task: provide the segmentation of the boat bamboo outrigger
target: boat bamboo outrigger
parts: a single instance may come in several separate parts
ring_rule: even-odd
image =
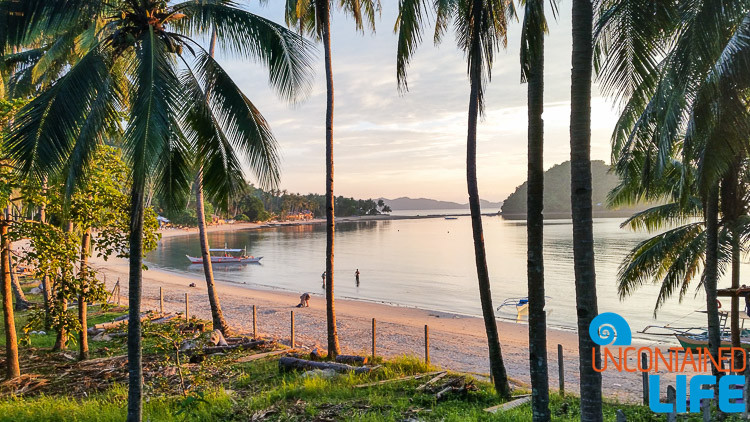
[[[211,258],[211,263],[259,263],[263,257],[247,256],[247,248],[243,249],[230,249],[226,248],[214,249],[209,249],[209,254]],[[202,264],[203,261],[202,257],[194,257],[187,255],[186,256],[192,264]],[[219,252],[223,255],[211,255],[215,252]],[[244,251],[244,254],[240,255],[234,255]]]
[[[500,313],[505,313],[508,317],[512,316],[512,311],[507,311],[510,309],[515,309],[515,316],[517,321],[522,321],[524,317],[528,317],[529,310],[528,307],[528,297],[516,297],[514,298],[507,298],[495,309]],[[551,311],[550,307],[545,306],[545,313],[549,315]],[[549,302],[550,298],[549,296],[545,296],[545,302]]]

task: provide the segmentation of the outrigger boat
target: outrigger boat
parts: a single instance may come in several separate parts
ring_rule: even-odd
[[[515,298],[507,298],[496,308],[498,312],[506,313],[508,317],[512,316],[510,309],[514,309],[515,311],[516,320],[520,322],[523,318],[528,316],[529,311],[528,306],[528,297],[517,297]],[[546,314],[552,313],[550,308],[545,307]],[[551,299],[549,296],[545,296],[545,302],[547,302]]]
[[[674,336],[684,349],[689,349],[695,352],[699,349],[708,348],[708,333],[706,327],[676,327],[669,324],[663,326],[653,325],[649,325],[638,333],[656,336]],[[729,318],[729,312],[721,310],[719,312],[719,324],[721,328],[721,343],[720,347],[731,347],[731,336],[727,326]],[[744,324],[746,320],[750,320],[750,317],[744,312],[740,312],[740,319],[741,347],[750,351],[750,331],[744,329]],[[705,309],[693,312],[706,313]]]
[[[209,249],[209,254],[216,252],[222,253],[224,255],[211,255],[211,263],[259,263],[263,257],[247,256],[247,248],[243,249],[233,249],[223,248],[221,249]],[[202,257],[194,257],[187,255],[186,256],[192,264],[202,264],[203,261]],[[238,256],[233,254],[237,254],[244,251],[244,254]]]

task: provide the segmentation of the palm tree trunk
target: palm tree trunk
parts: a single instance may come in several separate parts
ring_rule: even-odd
[[[709,350],[714,359],[718,361],[718,350],[720,346],[720,333],[719,316],[717,300],[718,258],[718,186],[708,190],[706,201],[705,223],[706,227],[706,260],[703,277],[706,294]],[[718,377],[721,373],[717,368],[713,368],[713,374]]]
[[[491,289],[485,251],[477,178],[476,152],[477,144],[477,124],[479,109],[479,101],[481,78],[481,70],[478,65],[471,73],[471,89],[468,116],[467,155],[467,180],[474,246],[480,298],[488,343],[490,367],[492,378],[496,392],[503,398],[509,398],[511,394],[506,372],[504,365],[492,300]]]
[[[20,376],[20,370],[18,354],[18,348],[12,300],[10,269],[8,264],[9,246],[10,245],[8,233],[9,220],[5,219],[0,226],[0,240],[1,246],[0,259],[2,268],[3,280],[2,292],[6,349],[6,379],[12,379]]]
[[[731,287],[737,290],[740,286],[740,265],[741,261],[740,250],[740,237],[736,230],[732,230],[732,246],[731,269]],[[731,301],[731,337],[732,347],[741,348],[740,330],[739,315],[740,311],[739,296],[732,296]]]
[[[130,245],[129,270],[129,318],[127,342],[128,348],[128,370],[129,374],[128,407],[127,422],[140,422],[142,417],[142,349],[140,313],[142,280],[142,257],[144,214],[144,180],[137,180],[133,182],[131,197]]]
[[[88,263],[88,259],[91,240],[91,228],[88,228],[83,234],[81,242],[80,268],[79,273],[79,280],[83,283],[82,292],[78,297],[78,315],[81,326],[79,334],[79,360],[86,360],[89,356],[89,352],[87,326],[87,301],[86,286],[88,282],[87,277]]]
[[[532,389],[532,412],[534,421],[545,422],[550,420],[546,328],[543,241],[543,223],[544,166],[543,161],[544,131],[543,113],[544,65],[544,32],[541,24],[531,25],[533,30],[538,31],[535,36],[539,45],[539,50],[530,49],[529,72],[527,76],[528,114],[528,155],[527,224],[527,265],[529,312],[529,352],[530,374]],[[543,9],[543,0],[527,0],[542,3],[536,7]]]
[[[581,421],[602,421],[601,374],[594,370],[593,363],[600,367],[600,348],[589,336],[589,325],[598,312],[593,241],[592,208],[592,187],[590,154],[591,120],[592,35],[593,10],[591,0],[572,0],[572,47],[571,108],[570,139],[571,149],[571,196],[577,317],[578,321],[580,389],[581,405]]]
[[[217,329],[221,331],[224,336],[228,336],[230,330],[229,326],[224,317],[221,308],[219,299],[215,287],[214,276],[210,257],[209,244],[207,239],[203,189],[202,188],[203,175],[202,168],[197,171],[195,180],[196,202],[196,209],[203,266],[212,318],[213,329]],[[214,58],[217,36],[215,28],[212,32],[209,55]]]
[[[50,281],[48,276],[44,275],[41,281],[43,290],[44,310],[45,311],[44,326],[47,331],[51,329],[51,310],[53,301],[52,296],[52,291]],[[40,221],[43,225],[47,223],[46,216],[46,203],[43,202],[40,208]],[[42,184],[42,191],[46,196],[47,184],[47,179],[45,175]]]
[[[10,271],[12,289],[15,300],[14,309],[18,311],[28,309],[31,304],[26,298],[14,270],[12,251],[12,242],[9,241],[8,248],[9,252],[7,258]],[[5,211],[5,216],[7,221],[12,221],[12,205],[9,204]]]
[[[66,349],[67,343],[67,331],[62,324],[59,328],[58,326],[56,341],[52,349],[54,351],[61,351]],[[63,314],[67,313],[68,308],[67,303],[66,294],[60,294],[60,307],[59,312]],[[70,235],[73,229],[73,225],[71,221],[68,221],[64,228],[67,235]],[[63,289],[69,288],[65,286],[60,285],[56,288]],[[63,279],[67,278],[63,276]]]
[[[212,315],[213,329],[217,329],[221,331],[224,336],[228,336],[230,330],[229,326],[224,317],[215,287],[214,279],[206,230],[203,189],[202,188],[202,169],[199,169],[195,179],[197,216],[204,274],[206,281],[208,297]]]
[[[334,92],[331,55],[330,22],[330,4],[328,0],[320,1],[317,10],[323,30],[323,39],[325,54],[325,62],[327,93],[326,122],[326,229],[327,233],[326,260],[326,300],[327,322],[328,352],[330,357],[334,357],[340,353],[336,322],[334,299],[334,246],[335,224],[333,182],[334,163],[333,158],[333,124]]]

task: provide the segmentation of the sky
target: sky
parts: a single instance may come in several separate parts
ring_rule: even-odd
[[[334,194],[359,198],[425,197],[464,203],[468,201],[465,174],[465,154],[469,86],[463,54],[458,50],[452,33],[437,48],[432,44],[431,27],[412,60],[408,73],[409,91],[402,95],[397,90],[395,57],[397,38],[393,31],[397,14],[398,0],[382,0],[382,12],[376,23],[376,34],[356,32],[353,20],[337,11],[332,14],[332,55],[334,86]],[[325,139],[324,126],[326,95],[322,44],[314,61],[315,79],[309,97],[297,104],[286,103],[268,87],[268,70],[257,63],[219,53],[218,59],[269,122],[280,146],[282,169],[281,188],[296,193],[323,193],[325,188]],[[496,54],[491,81],[487,87],[485,116],[479,124],[477,158],[480,198],[492,201],[502,201],[526,180],[526,85],[520,83],[520,21],[512,21],[509,28],[507,50]],[[560,5],[558,21],[550,20],[550,32],[545,44],[545,169],[569,159],[569,116],[571,41],[570,3],[563,0]],[[592,102],[592,158],[610,162],[610,137],[618,111],[612,101],[603,97],[595,86]],[[247,10],[283,24],[283,1],[272,0],[264,7],[252,1]]]

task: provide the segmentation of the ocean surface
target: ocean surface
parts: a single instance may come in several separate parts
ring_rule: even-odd
[[[377,221],[344,222],[337,224],[335,247],[335,297],[384,303],[481,317],[472,239],[470,217],[461,216],[456,219],[432,218]],[[314,297],[323,295],[321,276],[325,268],[326,232],[323,224],[208,233],[211,247],[247,248],[249,255],[264,256],[260,264],[215,264],[214,268],[216,280],[255,288],[280,289],[295,292],[310,292]],[[651,324],[671,324],[682,327],[706,325],[705,315],[696,311],[706,308],[703,291],[696,292],[697,279],[681,304],[676,297],[667,302],[654,319],[653,310],[660,285],[645,284],[631,296],[621,300],[617,293],[616,276],[621,261],[634,246],[650,235],[619,228],[621,219],[595,219],[594,226],[599,312],[616,312],[625,317],[634,333]],[[483,220],[494,306],[509,298],[526,296],[526,221],[506,220],[499,216],[484,216]],[[545,224],[545,275],[549,326],[575,330],[576,322],[572,242],[572,226],[569,220],[548,220]],[[190,264],[185,255],[199,256],[200,248],[197,234],[163,239],[156,250],[146,256],[149,266],[202,277],[202,266]],[[515,308],[509,307],[498,313],[498,317],[516,320]],[[468,210],[453,210],[447,214],[467,214]],[[359,286],[354,280],[357,268],[361,273]],[[730,280],[724,279],[719,284],[726,287]],[[745,275],[750,268],[743,263]],[[438,212],[421,211],[424,215]]]

